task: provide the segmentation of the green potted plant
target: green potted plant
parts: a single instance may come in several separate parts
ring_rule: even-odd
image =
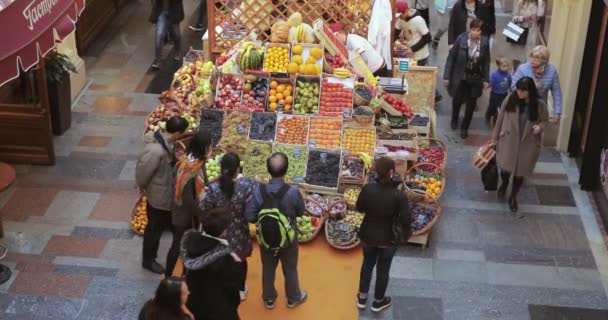
[[[46,55],[45,60],[45,67],[52,129],[53,134],[60,135],[70,128],[71,124],[71,97],[70,72],[77,73],[75,66],[70,61],[68,56],[53,50]]]

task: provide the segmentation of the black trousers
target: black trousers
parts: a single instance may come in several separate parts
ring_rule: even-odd
[[[463,103],[466,104],[466,107],[463,121],[461,127],[463,129],[468,129],[474,113],[476,107],[476,103],[478,96],[474,95],[474,89],[464,81],[461,81],[457,86],[453,93],[452,100],[452,122],[457,123],[459,116],[461,107]]]
[[[243,258],[242,263],[242,270],[241,279],[240,279],[242,284],[240,290],[240,291],[244,291],[246,286],[246,282],[248,270],[248,264],[246,258]]]
[[[178,259],[180,251],[180,247],[182,238],[184,233],[188,230],[192,228],[191,226],[182,226],[172,225],[172,229],[173,237],[172,244],[169,251],[168,250],[165,272],[165,277],[170,277],[172,274]]]
[[[164,230],[171,228],[171,211],[161,210],[153,207],[147,202],[147,213],[148,223],[145,229],[143,239],[143,263],[150,263],[156,260],[160,239]]]
[[[486,111],[485,117],[488,121],[496,117],[499,109],[507,95],[507,94],[501,95],[503,94],[497,94],[493,92],[490,93],[489,103],[488,107]],[[496,119],[492,120],[495,121]]]
[[[375,266],[376,270],[376,281],[374,293],[374,300],[381,300],[384,298],[388,284],[391,264],[397,248],[396,246],[384,247],[370,246],[363,243],[363,261],[360,276],[359,293],[368,293],[372,278],[372,273]]]

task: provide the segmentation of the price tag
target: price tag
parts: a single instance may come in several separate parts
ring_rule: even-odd
[[[293,155],[295,158],[299,158],[301,157],[301,153],[300,149],[294,149],[293,151]]]
[[[285,128],[281,128],[280,130],[280,134],[282,135],[285,134]]]
[[[237,133],[240,134],[245,134],[245,129],[243,125],[242,124],[238,124],[237,127]]]
[[[417,217],[417,222],[422,224],[422,222],[423,224],[425,220],[425,216],[421,214],[420,213]]]
[[[345,117],[349,117],[351,113],[351,112],[350,108],[345,108],[343,111],[344,118]]]
[[[315,139],[311,140],[310,139],[310,144],[312,147],[316,147],[317,145],[317,143]]]
[[[323,152],[321,153],[320,154],[320,159],[323,163],[324,162],[327,160],[327,153]]]
[[[343,150],[343,154],[344,156],[348,156],[350,154],[350,150]]]
[[[284,111],[284,104],[280,102],[279,101],[277,108],[278,111],[280,112]]]
[[[295,177],[292,179],[294,183],[304,183],[304,178],[302,177]]]

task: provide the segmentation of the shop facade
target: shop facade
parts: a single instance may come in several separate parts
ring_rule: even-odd
[[[583,190],[592,191],[605,225],[608,224],[608,110],[606,106],[608,102],[608,47],[608,0],[603,1],[593,1],[589,22],[589,31],[586,36],[585,49],[582,57],[580,79],[573,87],[577,87],[577,94],[572,115],[572,121],[567,150],[570,155],[576,158],[580,171],[579,184]]]

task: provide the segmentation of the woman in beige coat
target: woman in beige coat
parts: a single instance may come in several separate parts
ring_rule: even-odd
[[[548,119],[548,113],[545,103],[540,99],[533,78],[525,77],[516,82],[516,90],[507,97],[501,107],[493,133],[492,139],[497,148],[496,160],[501,172],[502,183],[498,191],[498,199],[504,199],[511,175],[513,175],[513,182],[512,191],[508,201],[511,212],[518,212],[517,194],[523,184],[524,178],[531,175],[541,152],[542,144],[542,134]],[[517,218],[523,218],[522,214],[517,214]]]

